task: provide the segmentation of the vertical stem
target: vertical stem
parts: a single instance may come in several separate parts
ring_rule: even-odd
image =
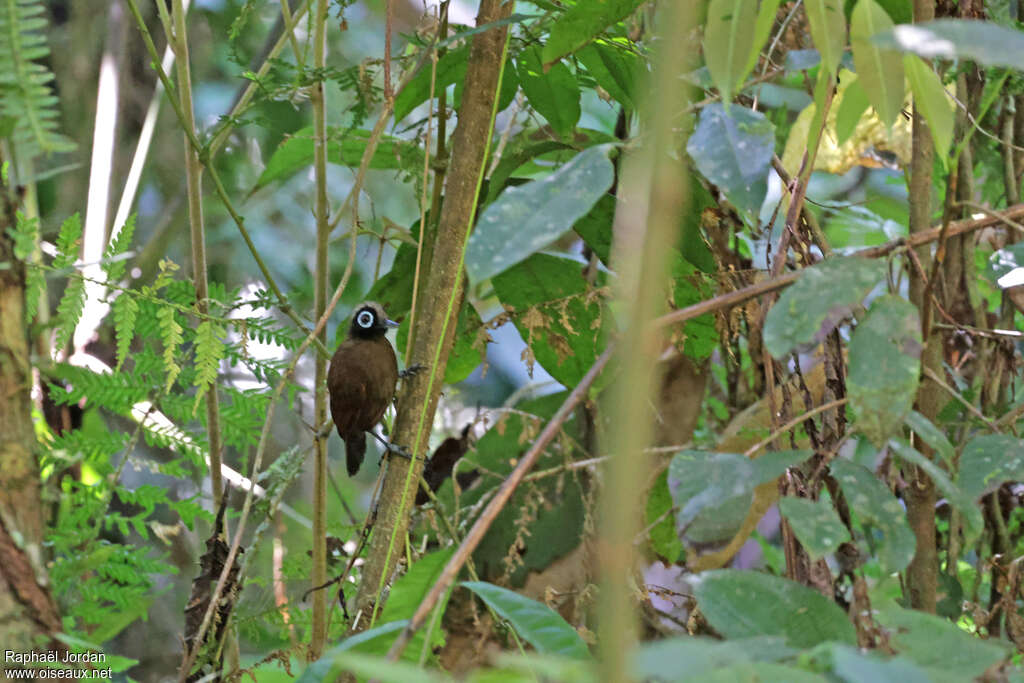
[[[173,0],[172,11],[173,33],[168,36],[168,42],[174,46],[180,105],[186,128],[183,144],[184,148],[189,212],[193,274],[197,300],[197,310],[204,315],[208,313],[208,288],[204,225],[202,203],[202,168],[198,152],[190,142],[196,132],[191,85],[190,62],[185,17],[186,13],[182,0]],[[206,399],[209,445],[211,486],[213,497],[213,509],[219,508],[223,489],[221,470],[222,459],[219,420],[219,405],[217,388],[214,384],[207,393]]]
[[[911,604],[914,608],[935,613],[938,575],[938,561],[936,547],[935,511],[936,493],[934,484],[926,473],[915,467],[908,475],[909,485],[905,490],[908,519],[916,539],[915,554],[907,570],[906,582]],[[913,112],[912,135],[912,156],[910,170],[909,195],[911,199],[909,213],[909,230],[911,235],[930,229],[932,185],[933,151],[931,134],[923,117],[915,106]],[[943,393],[940,388],[925,374],[922,378],[916,401],[916,409],[929,419],[935,418],[941,406]],[[923,320],[930,319],[931,304],[927,284],[916,268],[910,268],[909,289],[911,302],[917,306]],[[939,377],[942,373],[942,342],[940,336],[924,328],[925,349],[922,360],[925,368],[929,368]],[[934,17],[934,0],[914,0],[914,22],[928,21]],[[916,248],[917,256],[927,274],[931,260],[930,246],[924,245]],[[925,455],[932,456],[924,443],[918,445]]]
[[[326,309],[329,278],[327,248],[330,229],[326,182],[327,143],[326,134],[326,108],[323,80],[318,80],[312,87],[311,95],[314,123],[314,147],[316,246],[316,260],[314,280],[314,303],[316,319],[320,319]],[[326,537],[327,437],[318,435],[314,438],[314,482],[312,555],[313,563],[311,580],[313,587],[326,583]],[[310,648],[310,660],[318,659],[323,650],[327,629],[326,590],[313,591],[312,630]],[[321,73],[325,66],[326,52],[326,22],[328,10],[328,0],[318,0],[314,20],[314,68]],[[320,425],[326,421],[327,409],[326,374],[328,361],[318,354],[315,367],[315,381],[314,424]],[[326,329],[322,329],[319,335],[322,342],[326,342]]]
[[[610,448],[611,457],[605,475],[600,522],[602,583],[599,620],[603,681],[629,681],[627,659],[636,642],[636,606],[632,591],[634,561],[633,542],[641,513],[639,491],[648,475],[643,450],[653,438],[651,400],[656,400],[656,368],[663,337],[651,322],[661,311],[668,272],[667,256],[674,241],[687,191],[687,176],[681,163],[670,153],[681,145],[673,130],[673,117],[685,108],[686,93],[678,81],[691,52],[687,40],[662,39],[651,86],[646,89],[652,94],[642,115],[649,143],[626,160],[615,223],[615,267],[620,275],[616,294],[626,314],[618,355],[621,369],[612,390]],[[694,19],[691,3],[665,3],[659,6],[661,25],[672,27],[673,35],[688,36]]]

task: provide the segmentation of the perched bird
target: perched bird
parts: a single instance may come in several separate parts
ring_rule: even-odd
[[[382,307],[374,302],[365,302],[356,309],[349,328],[348,337],[338,348],[331,359],[327,379],[332,418],[339,435],[346,443],[346,461],[348,474],[354,477],[362,464],[366,449],[365,432],[371,432],[381,420],[395,393],[399,374],[394,349],[385,336],[388,329],[399,325],[388,319]]]

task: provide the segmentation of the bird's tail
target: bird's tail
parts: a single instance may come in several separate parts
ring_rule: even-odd
[[[346,451],[346,460],[347,470],[350,477],[355,475],[359,470],[364,459],[366,448],[366,435],[362,431],[356,434],[345,437]]]

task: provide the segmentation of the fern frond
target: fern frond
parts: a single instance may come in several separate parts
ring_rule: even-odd
[[[108,282],[117,283],[123,276],[127,265],[124,260],[115,258],[124,254],[131,243],[135,226],[136,215],[131,213],[115,239],[110,242],[104,253],[103,262],[103,268]]]
[[[195,366],[196,370],[195,385],[198,390],[192,410],[194,416],[204,394],[216,381],[220,361],[224,356],[223,329],[217,324],[209,319],[200,323],[196,332],[196,349]]]
[[[29,157],[42,153],[69,151],[74,149],[74,143],[58,133],[58,100],[49,87],[54,75],[37,61],[49,56],[49,49],[41,29],[45,28],[47,22],[42,16],[46,6],[39,0],[0,0],[0,119],[7,119],[13,122],[13,130],[8,136],[20,149],[21,153]]]
[[[132,342],[134,335],[139,306],[134,297],[128,294],[122,294],[113,302],[113,315],[115,324],[117,364],[115,372],[120,371]]]
[[[62,223],[56,243],[57,253],[53,262],[54,268],[61,269],[71,267],[78,258],[78,248],[82,235],[82,226],[79,214],[75,213],[70,216]]]
[[[57,326],[55,348],[62,349],[70,339],[81,315],[84,306],[85,288],[84,280],[76,273],[69,278],[69,280],[57,309]]]
[[[25,315],[28,322],[33,321],[37,312],[40,295],[43,291],[45,286],[45,275],[43,271],[34,260],[33,255],[36,250],[39,240],[39,219],[35,217],[27,218],[22,211],[18,211],[16,215],[16,224],[9,231],[13,241],[13,250],[15,258],[26,264],[25,300]]]
[[[183,340],[182,333],[183,329],[178,323],[175,317],[175,310],[169,306],[161,306],[157,312],[160,327],[161,339],[164,345],[164,352],[163,357],[165,370],[167,375],[165,387],[166,392],[170,390],[181,371],[181,367],[174,360],[176,348],[181,345]]]

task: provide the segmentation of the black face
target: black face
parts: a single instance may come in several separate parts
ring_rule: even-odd
[[[359,338],[374,338],[384,336],[389,328],[398,325],[389,320],[379,304],[368,302],[359,306],[353,316],[349,331],[349,336]]]

